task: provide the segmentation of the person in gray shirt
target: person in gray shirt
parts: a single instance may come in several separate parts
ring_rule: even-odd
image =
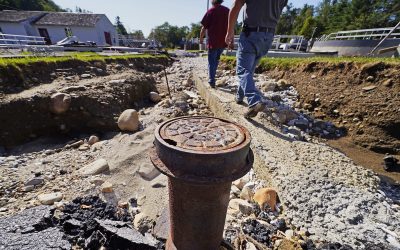
[[[254,78],[254,72],[257,65],[261,58],[267,54],[272,44],[276,27],[283,9],[287,4],[288,0],[235,0],[232,8],[229,14],[228,30],[225,40],[229,47],[233,47],[234,35],[234,30],[240,10],[245,6],[244,14],[245,14],[243,27],[238,44],[237,59],[237,75],[239,79],[239,84],[236,96],[236,103],[242,104],[245,96],[247,98],[249,110],[243,115],[247,118],[253,118],[260,112],[264,110],[266,105],[262,101],[261,95],[255,85]]]

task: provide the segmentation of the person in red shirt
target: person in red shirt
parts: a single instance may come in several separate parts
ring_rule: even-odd
[[[225,37],[227,33],[228,20],[229,12],[230,10],[226,7],[221,5],[223,2],[223,0],[212,0],[213,7],[209,9],[201,21],[202,27],[200,35],[200,43],[203,44],[204,36],[207,31],[208,37],[208,59],[209,79],[209,83],[212,88],[215,88],[215,77],[219,62],[220,57],[223,51],[227,46],[225,42]]]

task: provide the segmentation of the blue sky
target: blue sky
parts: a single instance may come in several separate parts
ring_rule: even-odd
[[[194,22],[199,22],[206,11],[207,4],[207,0],[146,0],[142,1],[138,0],[55,0],[55,2],[63,8],[68,8],[75,9],[75,5],[96,13],[105,13],[114,24],[115,16],[120,16],[122,21],[128,30],[132,30],[141,29],[144,33],[147,36],[152,28],[167,21],[171,24],[180,26],[189,25]],[[291,2],[297,7],[306,4],[317,4],[320,0],[292,0]],[[224,5],[230,7],[234,0],[225,0]]]

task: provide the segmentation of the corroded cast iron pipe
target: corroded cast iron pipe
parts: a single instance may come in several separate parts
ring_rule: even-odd
[[[249,171],[253,163],[253,156],[250,146],[251,137],[247,129],[237,124],[211,117],[182,117],[162,123],[155,131],[155,145],[151,154],[151,159],[156,168],[169,177],[170,234],[167,243],[167,250],[177,249],[182,250],[214,250],[218,249],[221,243],[232,181],[241,177]]]

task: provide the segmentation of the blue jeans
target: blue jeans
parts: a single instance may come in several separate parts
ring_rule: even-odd
[[[257,104],[261,101],[261,94],[257,89],[255,85],[254,78],[254,73],[257,65],[262,57],[266,55],[272,44],[274,35],[273,33],[265,32],[251,32],[248,37],[242,32],[240,36],[238,47],[237,56],[237,75],[239,79],[239,83],[237,95],[237,99],[241,101],[246,97],[247,97],[249,108]]]
[[[209,84],[214,87],[215,85],[215,77],[221,55],[224,50],[224,48],[219,48],[215,49],[209,49],[208,54],[208,60],[209,78]]]

